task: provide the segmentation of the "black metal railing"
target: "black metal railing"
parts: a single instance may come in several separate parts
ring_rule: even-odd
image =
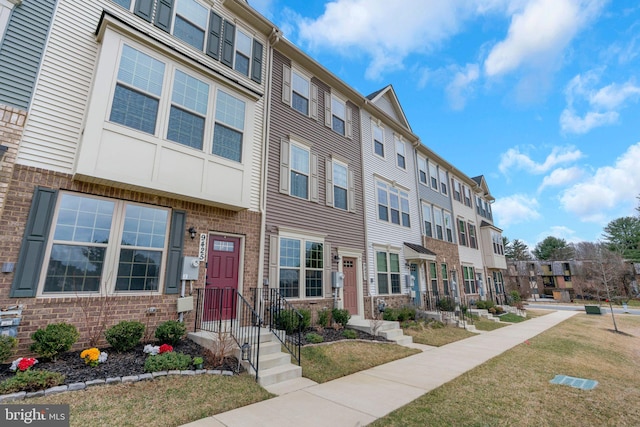
[[[430,292],[430,293],[425,294],[425,301],[424,303],[427,310],[438,312],[442,318],[443,322],[448,323],[456,321],[464,322],[464,325],[473,324],[474,319],[469,310],[469,301],[466,295],[461,295],[456,303],[456,298],[450,294],[446,294]]]
[[[233,288],[211,288],[209,289],[197,289],[195,331],[207,331],[215,334],[218,342],[213,344],[223,351],[227,346],[228,340],[233,339],[239,350],[239,360],[248,362],[255,372],[256,382],[259,377],[260,331],[261,319],[248,301]]]
[[[270,331],[274,334],[299,365],[301,364],[300,355],[302,338],[303,316],[282,294],[280,289],[268,288],[253,288],[255,312],[261,313],[264,327],[268,327]]]

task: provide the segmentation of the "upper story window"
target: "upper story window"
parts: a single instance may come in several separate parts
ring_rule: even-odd
[[[433,225],[432,221],[431,206],[426,204],[422,204],[422,210],[424,225],[424,234],[429,237],[433,237],[432,225]]]
[[[431,162],[428,162],[430,179],[431,186],[433,190],[438,191],[439,191],[438,185],[438,181],[437,166]]]
[[[340,162],[334,161],[332,163],[333,193],[334,195],[334,207],[346,210],[348,209],[348,169],[346,165]]]
[[[463,186],[464,204],[469,207],[472,207],[471,191],[469,187],[465,186]]]
[[[476,229],[475,225],[471,224],[468,224],[469,232],[469,245],[471,248],[478,249],[476,233]]]
[[[384,133],[383,129],[379,126],[375,124],[372,125],[373,131],[373,137],[374,153],[379,156],[384,158]]]
[[[460,182],[455,179],[453,179],[453,198],[459,202],[462,202],[461,187],[461,186]]]
[[[346,111],[345,103],[333,95],[331,98],[332,128],[336,132],[342,135],[345,135]]]
[[[219,89],[216,94],[215,108],[211,108],[210,93],[210,84],[189,74],[169,63],[166,64],[130,46],[125,44],[122,49],[109,120],[116,123],[153,135],[158,133],[158,118],[166,115],[160,112],[168,109],[168,121],[160,127],[166,130],[166,139],[199,150],[206,151],[236,162],[242,162],[243,139],[246,102]],[[173,85],[169,96],[163,95],[168,92],[163,90],[164,77],[168,70],[172,78],[168,84]]]
[[[447,179],[446,172],[442,169],[440,169],[439,172],[441,189],[441,193],[445,195],[447,195],[448,194],[447,185],[448,180]]]
[[[168,240],[169,209],[143,205],[112,199],[106,199],[62,192],[58,200],[50,239],[47,246],[46,261],[43,271],[45,276],[41,285],[42,294],[114,293],[123,292],[156,292],[160,290]]]
[[[378,218],[383,221],[386,221],[406,227],[410,227],[409,203],[408,198],[408,193],[401,191],[382,182],[377,182],[378,204]]]
[[[309,199],[310,158],[310,153],[309,149],[295,144],[291,144],[291,153],[290,157],[291,161],[290,176],[290,195],[304,199]]]
[[[402,169],[406,169],[406,149],[405,144],[401,139],[397,138],[395,138],[397,166]]]
[[[346,101],[341,97],[340,97],[327,91],[324,93],[325,105],[325,125],[335,131],[335,132],[348,138],[352,138],[352,133],[353,129],[352,122],[352,109],[346,105]]]
[[[131,5],[131,0],[111,0],[115,3],[118,4],[123,7],[127,9],[129,9]]]
[[[177,0],[175,6],[175,17],[173,30],[173,34],[177,37],[199,50],[204,49],[205,33],[207,26],[207,21],[209,16],[208,9],[194,0]]]
[[[446,239],[449,242],[453,242],[453,223],[451,213],[447,211],[443,211],[444,216],[444,220]]]
[[[110,118],[111,121],[151,134],[155,134],[157,120],[165,70],[165,64],[125,44],[122,51]]]
[[[221,156],[234,161],[241,162],[245,112],[245,105],[244,101],[238,99],[220,90],[217,95],[213,147],[213,154]]]
[[[433,210],[435,222],[436,238],[440,240],[444,240],[443,223],[443,217],[442,212],[439,208],[434,208],[434,212]]]
[[[475,280],[475,276],[474,267],[468,266],[462,266],[464,283],[465,293],[470,294],[476,293],[477,291]]]
[[[493,252],[498,255],[504,255],[503,239],[500,233],[493,231],[491,231],[491,235],[493,246]]]
[[[310,84],[310,80],[300,73],[295,70],[291,70],[292,81],[292,85],[291,106],[296,110],[303,114],[309,116]]]
[[[419,178],[420,182],[426,185],[428,185],[427,178],[427,160],[421,157],[418,157],[418,166]]]
[[[459,244],[463,246],[467,246],[467,238],[466,223],[463,219],[458,219],[458,226],[459,240]]]
[[[235,24],[223,18],[206,5],[195,0],[136,0],[132,11],[141,18],[153,23],[157,27],[169,33],[198,50],[202,51],[214,59],[250,78],[258,84],[262,84],[262,65],[263,47],[262,43],[252,37],[246,32],[236,28]],[[119,5],[131,9],[131,1],[125,0],[116,0]]]

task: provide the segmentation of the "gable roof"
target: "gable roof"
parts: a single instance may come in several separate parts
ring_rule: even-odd
[[[412,132],[412,130],[404,112],[401,106],[397,96],[391,84],[365,97],[369,100],[374,104],[379,106],[380,102],[383,98],[387,98],[395,115],[395,119],[404,127],[408,130]]]
[[[495,200],[491,194],[483,174],[478,176],[470,178],[477,183],[483,194],[487,200],[491,201]]]

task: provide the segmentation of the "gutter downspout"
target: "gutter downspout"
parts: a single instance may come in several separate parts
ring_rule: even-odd
[[[259,211],[261,215],[261,223],[259,248],[258,275],[257,292],[255,304],[261,301],[264,281],[264,265],[265,251],[266,229],[266,212],[267,190],[268,164],[270,130],[271,100],[271,87],[272,75],[273,47],[280,39],[280,33],[278,29],[274,27],[269,37],[270,46],[267,50],[267,69],[265,87],[265,95],[267,98],[265,101],[265,109],[263,123],[263,133],[264,137],[262,163],[262,175],[260,203]],[[262,316],[262,312],[257,314]],[[256,304],[257,312],[259,309]]]

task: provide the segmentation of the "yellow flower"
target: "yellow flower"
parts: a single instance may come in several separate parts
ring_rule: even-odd
[[[80,357],[86,361],[84,362],[93,366],[97,365],[100,354],[100,350],[96,348],[91,348],[85,350],[81,352]]]

